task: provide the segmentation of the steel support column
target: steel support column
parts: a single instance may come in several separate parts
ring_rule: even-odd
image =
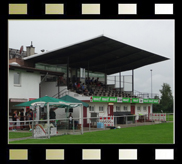
[[[69,57],[67,57],[67,88],[68,90],[69,82]]]
[[[39,84],[39,98],[41,98],[41,84]]]
[[[77,68],[75,69],[76,73],[76,79],[78,79]]]
[[[114,76],[115,82],[115,88],[116,86],[116,76]]]
[[[88,68],[87,72],[88,70],[87,74],[87,78],[89,78],[89,60],[88,62]]]
[[[132,93],[134,96],[134,70],[132,70]]]
[[[121,92],[121,70],[119,73],[119,84],[120,94]]]
[[[107,75],[106,71],[107,69],[105,64],[105,88],[108,88],[106,87],[107,85]]]
[[[59,82],[60,78],[59,80],[60,77],[58,75],[57,79],[58,77],[58,98],[61,96],[59,95],[60,89],[59,91],[60,87],[59,89],[60,80]]]

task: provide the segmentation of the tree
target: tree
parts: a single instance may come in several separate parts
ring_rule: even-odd
[[[171,88],[169,85],[170,84],[164,83],[163,82],[162,89],[158,91],[160,91],[162,95],[161,94],[161,99],[160,101],[161,107],[164,112],[173,112],[173,98]]]
[[[161,104],[157,104],[153,105],[153,112],[161,112],[162,109],[164,113],[169,112],[173,113],[173,98],[171,88],[169,84],[165,83],[163,83],[162,88],[163,89],[159,90],[161,94],[160,103]]]
[[[161,104],[153,104],[153,112],[156,113],[161,113],[162,108],[161,110]],[[155,96],[154,99],[159,99],[160,100],[159,96]]]

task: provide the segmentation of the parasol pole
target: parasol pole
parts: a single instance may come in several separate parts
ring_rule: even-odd
[[[49,122],[49,101],[47,104],[47,119],[48,131],[48,137],[50,140],[50,129],[49,125],[50,127]]]
[[[67,131],[66,134],[68,132],[69,128],[69,120],[68,116],[69,106],[67,106],[66,109],[66,127]]]
[[[34,114],[36,106],[36,104],[33,108],[33,112],[32,125],[32,136],[34,139],[34,127],[33,129],[34,125]]]
[[[81,114],[82,119],[81,130],[81,134],[83,134],[83,104],[81,104],[81,111],[82,109]]]

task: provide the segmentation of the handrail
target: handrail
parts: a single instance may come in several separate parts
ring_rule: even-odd
[[[62,97],[62,95],[63,95],[67,92],[69,92],[69,90],[68,90],[64,92],[59,96]]]
[[[144,98],[146,94],[147,98],[151,97],[149,98],[154,99],[156,95],[157,96],[159,97],[159,94],[157,93],[151,93],[141,92],[134,90],[134,95],[138,96],[142,96],[142,98]]]
[[[153,96],[151,96],[151,93],[140,92],[136,90],[134,90],[134,93],[133,91],[132,96],[134,96],[142,98],[149,98],[154,99],[155,96],[158,96],[159,98],[159,94],[155,93],[152,93]],[[58,95],[59,94],[59,95],[61,98],[64,94],[69,92],[70,91],[66,89],[68,88],[64,88],[64,89],[60,91],[60,92],[55,94],[55,95],[51,97],[56,97],[57,99]],[[124,91],[122,92],[126,92],[126,93],[130,91]],[[132,92],[131,90],[130,92]]]
[[[65,88],[62,90],[58,93],[57,93],[51,97],[54,97],[62,92],[68,88]]]

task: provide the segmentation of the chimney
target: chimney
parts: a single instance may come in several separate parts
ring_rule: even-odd
[[[27,56],[30,56],[35,54],[35,46],[34,48],[31,40],[31,45],[26,47],[26,50]]]

